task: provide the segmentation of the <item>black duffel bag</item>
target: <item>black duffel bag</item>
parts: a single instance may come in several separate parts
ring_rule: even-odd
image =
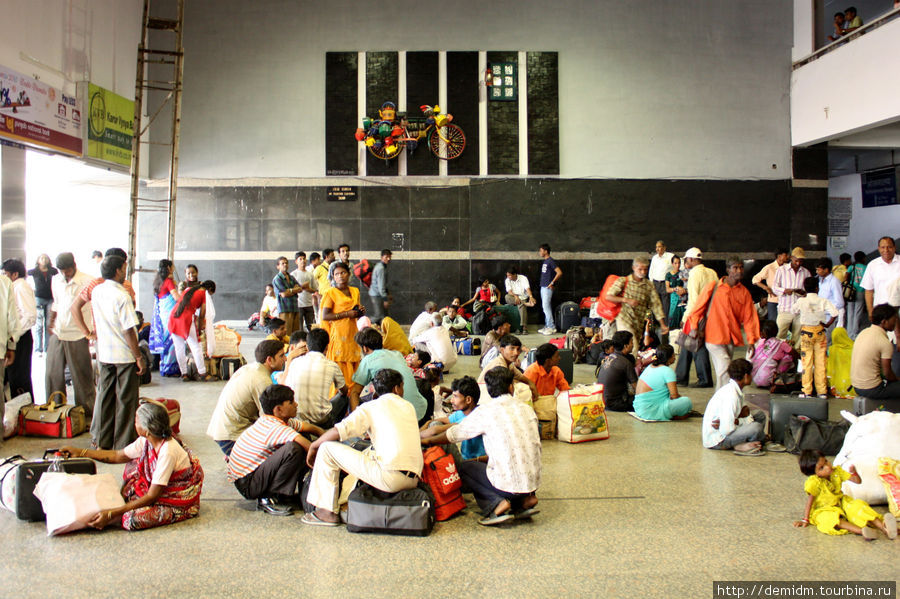
[[[784,444],[788,453],[797,454],[804,450],[819,450],[825,455],[833,456],[838,454],[843,444],[845,436],[851,425],[848,421],[835,422],[813,420],[807,417],[792,415],[784,436]]]

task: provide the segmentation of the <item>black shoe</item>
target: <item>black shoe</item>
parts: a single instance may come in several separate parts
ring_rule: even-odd
[[[708,384],[704,384],[697,382],[699,383],[694,383],[687,386],[690,388],[711,388],[714,386],[710,383]]]
[[[260,498],[257,502],[257,509],[265,512],[271,515],[280,516],[289,516],[293,514],[293,508],[279,503],[274,499],[270,498]]]

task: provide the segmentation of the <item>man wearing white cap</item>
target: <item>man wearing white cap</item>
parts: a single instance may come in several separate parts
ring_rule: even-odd
[[[685,318],[692,312],[704,288],[711,283],[718,280],[716,272],[702,264],[702,251],[696,247],[692,247],[684,254],[684,263],[690,274],[687,283],[688,299],[685,311]],[[709,353],[707,349],[703,343],[696,353],[682,349],[676,367],[677,385],[687,386],[689,382],[691,362],[695,363],[698,381],[696,387],[713,387]]]
[[[812,275],[803,265],[805,254],[803,248],[798,246],[793,249],[790,256],[790,262],[780,267],[776,273],[772,288],[778,298],[778,313],[776,322],[778,326],[778,338],[786,340],[788,330],[791,330],[791,343],[799,350],[800,338],[800,318],[791,311],[797,298],[805,296],[804,280]]]

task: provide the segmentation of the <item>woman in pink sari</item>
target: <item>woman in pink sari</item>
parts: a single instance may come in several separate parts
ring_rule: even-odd
[[[98,450],[63,447],[61,451],[71,456],[86,457],[107,463],[126,463],[122,495],[126,503],[122,507],[97,513],[87,524],[99,530],[111,524],[118,525],[127,530],[138,530],[170,524],[197,516],[204,474],[198,459],[192,452],[173,436],[166,409],[156,403],[144,403],[136,411],[135,426],[139,437],[135,442],[121,450]]]

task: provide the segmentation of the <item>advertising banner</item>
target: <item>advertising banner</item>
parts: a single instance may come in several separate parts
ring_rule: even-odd
[[[68,95],[58,89],[0,65],[0,137],[53,150],[73,156],[81,156],[83,147],[81,131],[81,104],[75,95]]]
[[[87,157],[130,167],[131,163],[134,111],[134,102],[92,83],[88,87]]]

